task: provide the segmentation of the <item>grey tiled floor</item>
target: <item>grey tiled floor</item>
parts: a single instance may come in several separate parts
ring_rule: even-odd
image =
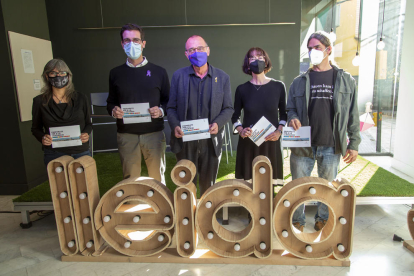
[[[354,248],[350,268],[321,267],[279,266],[206,264],[173,264],[121,263],[77,263],[61,262],[60,258],[62,254],[60,250],[54,217],[51,215],[39,221],[34,222],[32,228],[24,230],[19,227],[20,219],[20,214],[0,214],[0,275],[74,275],[78,276],[107,275],[186,275],[308,275],[414,275],[414,254],[403,247],[402,243],[392,242],[392,235],[396,234],[406,239],[411,239],[409,233],[406,220],[406,215],[411,206],[404,205],[371,205],[369,206],[357,206],[354,233]],[[240,227],[247,222],[246,213],[232,211],[233,207],[230,211],[230,225],[235,222],[234,226]],[[313,206],[306,209],[308,223],[305,231],[312,231],[313,224],[312,217],[315,211]],[[11,196],[0,196],[0,206],[10,206]],[[31,220],[35,220],[37,215],[33,214]]]

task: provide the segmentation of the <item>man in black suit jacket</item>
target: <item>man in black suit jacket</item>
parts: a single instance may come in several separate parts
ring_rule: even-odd
[[[230,119],[234,111],[232,105],[231,89],[229,76],[223,71],[208,64],[207,59],[210,53],[210,49],[205,41],[202,37],[194,35],[187,40],[185,54],[191,63],[191,66],[182,68],[176,71],[173,75],[171,83],[170,96],[167,108],[168,119],[172,132],[170,145],[172,150],[176,155],[177,160],[186,159],[191,161],[195,164],[199,178],[200,195],[202,195],[209,187],[215,183],[221,156],[224,133],[224,126]],[[181,121],[201,119],[206,119],[210,122],[209,131],[212,138],[202,140],[186,142],[183,143],[182,138],[184,134],[180,126]],[[197,175],[193,181],[196,185]]]

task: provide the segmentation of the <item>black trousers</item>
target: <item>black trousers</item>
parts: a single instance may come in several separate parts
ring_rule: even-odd
[[[197,170],[197,174],[193,180],[193,184],[197,185],[197,176],[199,180],[199,184],[200,196],[202,196],[207,189],[215,183],[217,176],[220,161],[221,157],[221,150],[219,156],[216,155],[213,144],[211,139],[203,139],[203,140],[184,142],[182,150],[176,154],[177,161],[184,159],[191,160],[195,165]]]

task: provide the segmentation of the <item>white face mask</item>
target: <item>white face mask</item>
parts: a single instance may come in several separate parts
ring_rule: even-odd
[[[132,42],[125,44],[124,47],[123,46],[125,52],[128,57],[134,60],[138,59],[140,57],[142,53],[142,49],[141,44],[140,44]]]
[[[319,65],[323,60],[326,56],[324,56],[324,52],[328,49],[327,47],[324,51],[316,50],[317,49],[312,49],[309,53],[309,57],[313,65]]]

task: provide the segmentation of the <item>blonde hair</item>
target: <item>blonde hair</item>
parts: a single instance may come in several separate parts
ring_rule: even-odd
[[[76,98],[75,88],[73,82],[73,77],[72,73],[66,63],[61,59],[51,59],[45,66],[42,75],[42,79],[44,84],[41,90],[41,94],[43,95],[43,105],[47,105],[50,100],[53,96],[53,91],[52,86],[49,82],[47,77],[49,73],[55,69],[59,71],[63,71],[67,72],[69,77],[68,84],[65,88],[65,96],[69,105],[73,104],[71,100]]]

